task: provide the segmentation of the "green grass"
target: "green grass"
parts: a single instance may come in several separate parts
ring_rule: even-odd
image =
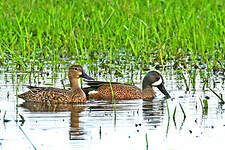
[[[46,63],[51,63],[53,68],[57,69],[57,64],[64,64],[73,59],[77,63],[103,67],[107,68],[109,65],[109,59],[114,64],[118,63],[123,64],[134,62],[139,68],[148,65],[159,63],[162,67],[171,61],[179,63],[186,62],[187,56],[192,63],[191,65],[197,65],[206,64],[208,70],[224,68],[225,52],[224,46],[225,42],[225,0],[182,0],[178,1],[174,0],[144,0],[93,0],[78,1],[64,0],[8,0],[0,2],[0,53],[1,65],[6,67],[10,64],[15,65],[17,69],[31,72],[35,65],[37,70],[43,70]],[[101,61],[105,64],[101,66]],[[109,54],[112,49],[113,51]]]
[[[148,141],[148,137],[146,132],[145,136],[146,144],[146,150],[150,149],[147,147],[149,147],[148,144],[149,146]]]
[[[222,105],[224,105],[225,103],[225,99],[224,101],[223,96],[220,92],[220,95],[216,93],[213,89],[209,87],[209,90],[215,95],[216,95],[217,98],[219,98],[221,106]],[[208,106],[207,105],[207,107],[208,107]]]

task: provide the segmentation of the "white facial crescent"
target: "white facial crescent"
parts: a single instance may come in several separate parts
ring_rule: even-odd
[[[157,86],[161,84],[162,84],[162,78],[160,77],[161,78],[157,81],[153,83],[152,82],[152,86]]]

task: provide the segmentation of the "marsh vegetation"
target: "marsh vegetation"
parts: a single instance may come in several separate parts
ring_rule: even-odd
[[[58,148],[69,149],[73,148],[92,149],[114,149],[119,148],[128,149],[196,149],[196,145],[201,149],[209,149],[216,148],[209,145],[208,141],[212,141],[219,146],[223,143],[225,127],[224,117],[225,71],[225,0],[165,0],[114,0],[88,0],[82,1],[60,0],[8,0],[0,2],[0,90],[0,148],[12,149],[15,144],[22,149],[54,149]],[[67,88],[68,83],[67,68],[72,64],[78,64],[83,65],[88,74],[98,80],[104,80],[128,83],[140,86],[143,78],[148,70],[159,70],[165,78],[165,86],[173,98],[166,101],[157,90],[157,97],[152,101],[135,100],[131,101],[89,101],[84,105],[76,105],[68,106],[31,104],[27,103],[17,97],[18,94],[27,91],[25,85],[48,86]]]

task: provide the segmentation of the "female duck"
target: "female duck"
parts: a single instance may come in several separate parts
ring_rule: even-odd
[[[86,101],[86,96],[82,89],[80,88],[79,83],[79,79],[80,77],[85,78],[89,80],[93,80],[93,78],[89,77],[83,70],[82,66],[78,65],[71,65],[73,66],[69,67],[69,71],[68,75],[70,83],[71,89],[68,90],[64,89],[55,88],[51,87],[40,87],[28,86],[28,87],[30,90],[29,91],[22,94],[18,95],[18,97],[23,99],[26,101],[40,102],[61,103],[85,103]]]
[[[170,96],[166,90],[164,86],[164,83],[163,78],[161,74],[155,71],[151,71],[146,74],[146,75],[143,80],[142,85],[142,90],[133,85],[118,83],[114,82],[108,83],[110,82],[94,81],[86,81],[87,83],[90,87],[86,88],[83,89],[86,94],[88,93],[88,98],[91,99],[99,99],[112,100],[112,94],[116,100],[123,100],[140,99],[149,100],[154,98],[155,97],[155,93],[153,89],[153,87],[157,87],[167,98],[170,98]]]

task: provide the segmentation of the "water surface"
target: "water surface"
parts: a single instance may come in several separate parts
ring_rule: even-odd
[[[108,150],[123,149],[135,150],[146,149],[156,150],[205,149],[205,150],[218,148],[223,149],[223,143],[225,140],[225,123],[224,106],[219,104],[219,99],[209,90],[205,88],[198,72],[195,81],[195,90],[192,88],[187,92],[183,79],[174,71],[163,72],[166,88],[173,98],[167,100],[170,116],[168,113],[166,101],[158,89],[155,89],[157,96],[153,101],[143,101],[142,99],[117,101],[115,112],[113,102],[98,100],[89,100],[87,104],[77,105],[46,105],[35,103],[26,103],[21,99],[17,99],[16,94],[24,92],[28,90],[24,85],[49,86],[63,88],[63,84],[68,84],[67,71],[62,69],[62,72],[53,73],[49,71],[50,74],[28,73],[10,73],[1,68],[0,77],[0,114],[1,118],[0,127],[0,149],[5,150],[18,149],[29,150],[35,148],[39,150],[74,149],[90,150],[89,149],[97,150],[110,149]],[[134,75],[129,73],[122,77],[112,76],[113,81],[132,82],[141,88],[141,81],[146,73],[136,71]],[[212,74],[213,82],[209,81],[209,85],[218,93],[225,94],[224,85],[224,77]],[[201,103],[205,98],[208,102],[208,112],[203,111]],[[96,78],[103,80],[109,76],[101,75],[95,75]],[[24,116],[25,122],[22,124],[20,115]],[[183,107],[186,117],[185,119],[180,105]],[[175,107],[177,111],[173,117]],[[188,75],[184,74],[187,79]],[[188,82],[189,86],[192,83]]]

